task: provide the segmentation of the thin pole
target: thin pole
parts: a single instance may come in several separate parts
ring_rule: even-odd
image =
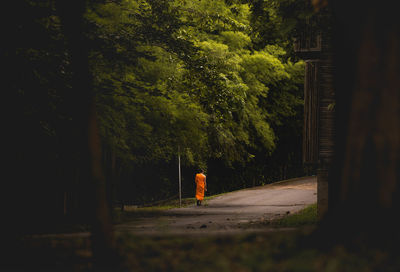
[[[180,148],[178,145],[178,167],[179,183],[179,205],[181,208],[181,171],[180,156]]]

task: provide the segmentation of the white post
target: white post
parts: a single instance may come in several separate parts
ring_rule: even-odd
[[[178,145],[178,167],[179,183],[179,205],[181,208],[181,172],[180,157],[180,148]]]

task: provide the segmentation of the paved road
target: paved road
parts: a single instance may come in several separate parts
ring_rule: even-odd
[[[316,203],[317,199],[317,186],[316,177],[304,177],[306,178],[293,179],[259,187],[237,191],[221,195],[206,201],[205,205],[199,207],[194,205],[187,207],[167,210],[163,215],[152,218],[140,218],[130,223],[116,226],[115,229],[118,232],[131,232],[139,234],[159,234],[210,233],[223,233],[231,231],[239,231],[248,230],[249,223],[278,218],[298,211],[311,204]]]

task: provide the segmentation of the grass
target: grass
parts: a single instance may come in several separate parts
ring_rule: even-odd
[[[317,208],[317,203],[310,205],[296,213],[284,217],[274,221],[270,222],[271,225],[279,227],[279,226],[288,227],[298,227],[308,225],[314,225],[318,223]]]
[[[180,207],[179,199],[175,199],[166,201],[156,205],[147,207],[126,206],[123,212],[117,207],[113,212],[113,224],[121,224],[129,222],[134,220],[140,217],[152,217],[162,215],[165,210],[174,208],[185,207],[193,205],[197,202],[195,198],[183,198],[181,201],[181,205]],[[204,201],[204,205],[208,205],[207,201],[219,195],[215,195],[213,196],[206,196]]]
[[[310,238],[309,233],[292,231],[277,231],[279,232],[241,234],[222,236],[200,237],[196,236],[190,237],[141,237],[129,235],[119,237],[120,241],[124,246],[124,251],[129,261],[133,271],[207,271],[211,272],[238,271],[309,272],[344,272],[363,271],[367,272],[378,271],[399,271],[400,261],[396,252],[391,252],[381,248],[369,248],[363,247],[357,248],[347,247],[340,244],[325,248]]]
[[[270,220],[260,221],[255,221],[247,223],[241,226],[245,229],[253,228],[252,229],[268,228],[268,229],[272,228],[276,229],[293,228],[312,228],[316,227],[318,223],[317,208],[317,203],[310,205],[303,209],[295,213],[291,214],[287,214],[278,218]]]
[[[397,250],[393,251],[383,248],[370,247],[363,245],[349,247],[339,243],[327,247],[324,242],[313,238],[310,234],[309,229],[302,227],[313,226],[317,224],[316,203],[298,212],[259,226],[272,226],[277,227],[274,231],[266,232],[238,233],[234,235],[188,236],[169,235],[150,236],[122,233],[117,235],[117,242],[122,258],[120,263],[127,269],[123,271],[183,271],[234,272],[261,271],[284,272],[346,272],[400,271],[400,261],[398,257]],[[26,265],[29,269],[20,271],[72,271],[81,272],[92,271],[92,261],[90,247],[90,241],[86,238],[79,237],[73,238],[60,237],[33,239],[21,244],[15,251],[14,262],[15,267]],[[176,205],[165,205],[157,208],[138,208],[124,213],[128,214],[149,214],[161,211]],[[289,231],[284,227],[296,227]]]
[[[118,246],[122,255],[120,265],[124,266],[126,271],[144,272],[161,271],[179,271],[237,272],[257,271],[286,272],[354,272],[363,271],[367,272],[380,271],[400,271],[400,261],[396,252],[389,252],[383,249],[362,247],[356,250],[339,244],[326,248],[319,246],[310,238],[309,233],[298,231],[276,231],[263,233],[241,233],[233,235],[203,236],[140,236],[127,233],[118,235],[117,238]],[[92,262],[89,242],[82,238],[62,238],[54,239],[46,238],[41,240],[30,241],[28,245],[17,249],[14,267],[27,266],[27,270],[10,270],[13,271],[70,271],[81,272],[92,271]],[[117,269],[108,271],[122,271]]]
[[[284,256],[294,250],[294,237],[288,236],[286,232],[272,235],[262,235],[250,234],[230,236],[213,237],[158,237],[152,238],[146,237],[128,236],[120,237],[120,241],[124,244],[125,252],[132,268],[136,271],[216,271],[220,272],[227,271],[285,271],[283,270],[278,270]],[[301,271],[294,269],[299,268],[299,262],[285,264],[287,271]],[[302,264],[303,269],[311,268],[312,264]],[[311,254],[315,254],[314,250]]]

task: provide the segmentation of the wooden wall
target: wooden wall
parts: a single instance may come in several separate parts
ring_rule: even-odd
[[[303,164],[313,165],[318,163],[318,149],[319,145],[318,132],[319,108],[318,85],[319,60],[306,60],[305,70],[304,91],[304,115],[303,138]]]
[[[309,41],[311,37],[306,35],[314,31],[306,30],[304,35],[295,42],[295,50],[306,62],[305,72],[304,93],[304,117],[303,140],[303,163],[307,165],[317,166],[318,199],[318,213],[321,218],[328,207],[329,202],[328,195],[328,184],[329,168],[333,157],[334,147],[334,103],[333,70],[332,51],[330,35],[328,32],[314,36],[315,42]]]

